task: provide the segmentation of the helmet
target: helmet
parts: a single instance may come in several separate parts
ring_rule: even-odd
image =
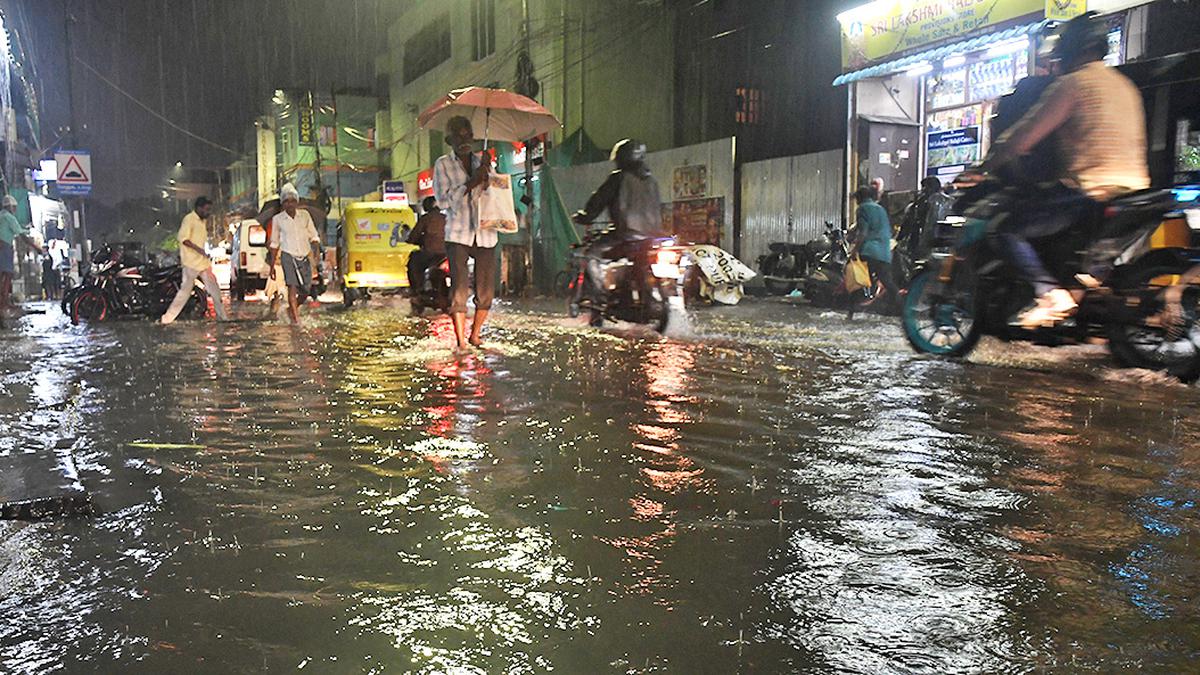
[[[620,168],[632,167],[640,165],[644,163],[646,156],[646,145],[642,141],[627,138],[620,141],[614,145],[610,154],[610,161],[612,161]]]
[[[4,195],[2,202],[0,206],[4,207],[17,206],[18,204],[17,200],[11,195]]]
[[[1054,56],[1069,64],[1079,58],[1095,54],[1090,60],[1101,60],[1108,51],[1108,24],[1095,12],[1089,12],[1068,21],[1057,33],[1057,39],[1054,49]]]

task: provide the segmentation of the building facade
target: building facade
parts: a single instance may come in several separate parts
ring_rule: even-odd
[[[387,87],[392,175],[409,183],[446,151],[441,130],[420,130],[415,122],[419,112],[453,89],[469,86],[501,87],[529,95],[555,113],[564,128],[547,140],[554,145],[582,130],[604,148],[631,135],[645,140],[653,149],[670,147],[673,140],[673,63],[671,10],[665,2],[622,0],[598,3],[575,0],[452,0],[440,3],[412,2],[389,29],[387,53],[379,60],[380,80]]]

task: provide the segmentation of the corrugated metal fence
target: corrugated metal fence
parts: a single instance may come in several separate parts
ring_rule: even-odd
[[[833,150],[825,152],[766,160],[743,165],[741,171],[741,208],[743,224],[740,259],[752,266],[756,265],[757,258],[767,252],[769,243],[777,241],[804,243],[819,236],[823,231],[826,220],[836,223],[841,220],[841,204],[843,184],[843,150]]]

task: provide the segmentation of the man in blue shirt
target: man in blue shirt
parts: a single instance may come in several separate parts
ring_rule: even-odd
[[[858,204],[856,211],[856,221],[857,225],[854,248],[867,264],[872,277],[880,283],[882,289],[871,302],[875,302],[890,294],[894,297],[899,297],[892,272],[892,253],[891,248],[892,230],[887,212],[876,200],[873,187],[863,186],[855,192],[854,197]]]
[[[0,213],[0,313],[17,308],[11,301],[13,275],[15,270],[14,261],[14,244],[17,239],[23,239],[32,247],[40,253],[44,253],[43,249],[30,237],[26,229],[19,224],[15,215],[18,205],[16,199],[10,195],[5,195]]]

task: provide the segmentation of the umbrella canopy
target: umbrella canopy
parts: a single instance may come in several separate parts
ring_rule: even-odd
[[[552,113],[532,99],[506,90],[477,87],[470,87],[452,91],[432,105],[418,116],[419,126],[423,129],[443,129],[450,117],[463,116],[469,120],[476,135],[487,139],[513,142],[531,139],[560,127],[560,123]]]
[[[323,234],[327,216],[327,212],[314,202],[306,199],[301,199],[297,208],[308,211],[319,233]],[[255,219],[266,227],[272,218],[283,210],[280,198],[274,198],[264,203]]]

